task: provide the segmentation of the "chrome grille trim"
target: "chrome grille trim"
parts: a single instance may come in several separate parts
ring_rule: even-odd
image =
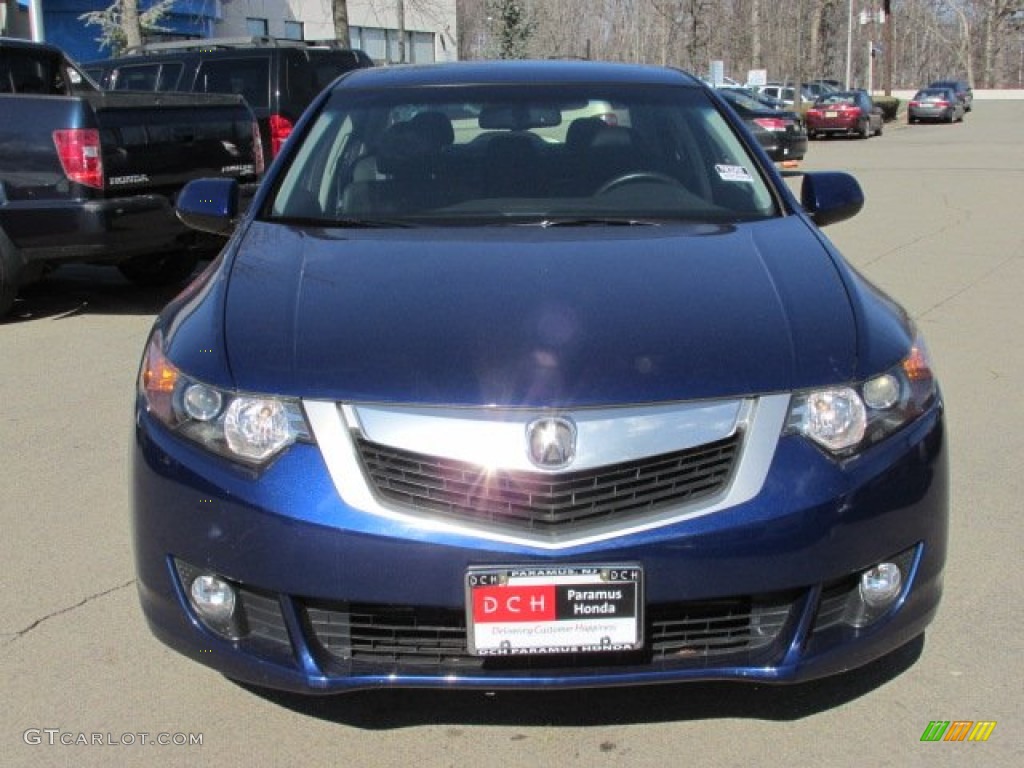
[[[660,453],[694,447],[695,433],[704,443],[739,433],[741,438],[736,467],[728,485],[718,493],[693,502],[672,504],[620,521],[613,516],[599,523],[553,534],[527,530],[510,531],[507,527],[463,520],[451,521],[376,496],[363,470],[356,445],[358,438],[370,439],[403,451],[418,448],[432,435],[443,435],[442,445],[476,446],[478,466],[509,470],[525,468],[538,472],[525,457],[525,425],[533,419],[553,412],[526,409],[386,407],[311,400],[303,401],[306,415],[338,494],[350,508],[424,530],[424,537],[435,531],[550,550],[562,550],[653,529],[726,509],[752,499],[762,488],[784,424],[790,399],[788,393],[741,400],[623,408],[587,409],[555,412],[578,423],[581,455],[591,450],[588,446],[603,443],[605,447],[591,452],[619,462],[649,458]],[[521,463],[514,458],[495,466],[493,456],[511,455],[512,439],[524,455]],[[583,458],[567,470],[543,474],[555,478],[591,464]],[[491,437],[505,446],[482,457],[481,446],[491,446]],[[408,435],[401,429],[403,413],[407,418]],[[728,426],[722,415],[726,413],[734,414]],[[427,450],[436,457],[442,452]]]
[[[736,433],[748,420],[752,400],[733,400],[656,405],[553,411],[525,409],[473,408],[428,408],[343,404],[341,408],[344,419],[352,431],[370,441],[405,451],[504,470],[531,472],[542,471],[529,460],[527,446],[527,425],[535,420],[553,416],[568,416],[575,423],[578,435],[576,455],[570,467],[551,472],[557,474],[603,467],[695,447],[720,440]]]

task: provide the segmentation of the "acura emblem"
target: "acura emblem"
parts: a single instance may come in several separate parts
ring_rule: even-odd
[[[534,465],[543,469],[558,469],[566,467],[573,461],[576,451],[576,426],[570,419],[558,417],[537,419],[527,426],[527,431],[529,458]]]

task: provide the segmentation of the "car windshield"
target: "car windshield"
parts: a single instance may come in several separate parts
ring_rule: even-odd
[[[282,178],[262,211],[262,217],[299,223],[374,226],[515,224],[572,225],[652,223],[673,220],[737,221],[777,216],[777,201],[761,169],[731,125],[704,91],[687,86],[493,86],[483,87],[336,89],[309,125]]]

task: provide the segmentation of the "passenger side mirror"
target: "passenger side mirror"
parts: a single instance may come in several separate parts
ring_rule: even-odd
[[[237,221],[239,208],[239,185],[235,179],[205,178],[191,181],[182,190],[177,200],[176,211],[178,218],[189,227],[201,231],[224,236],[230,235]]]
[[[801,189],[801,204],[817,226],[821,227],[851,218],[862,209],[864,202],[863,192],[857,180],[851,174],[840,172],[815,172],[804,174]]]

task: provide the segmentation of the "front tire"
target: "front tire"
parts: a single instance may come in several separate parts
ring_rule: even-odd
[[[118,264],[118,268],[124,277],[141,286],[154,287],[166,286],[181,282],[191,275],[198,263],[198,255],[190,249],[155,255],[140,255]]]

